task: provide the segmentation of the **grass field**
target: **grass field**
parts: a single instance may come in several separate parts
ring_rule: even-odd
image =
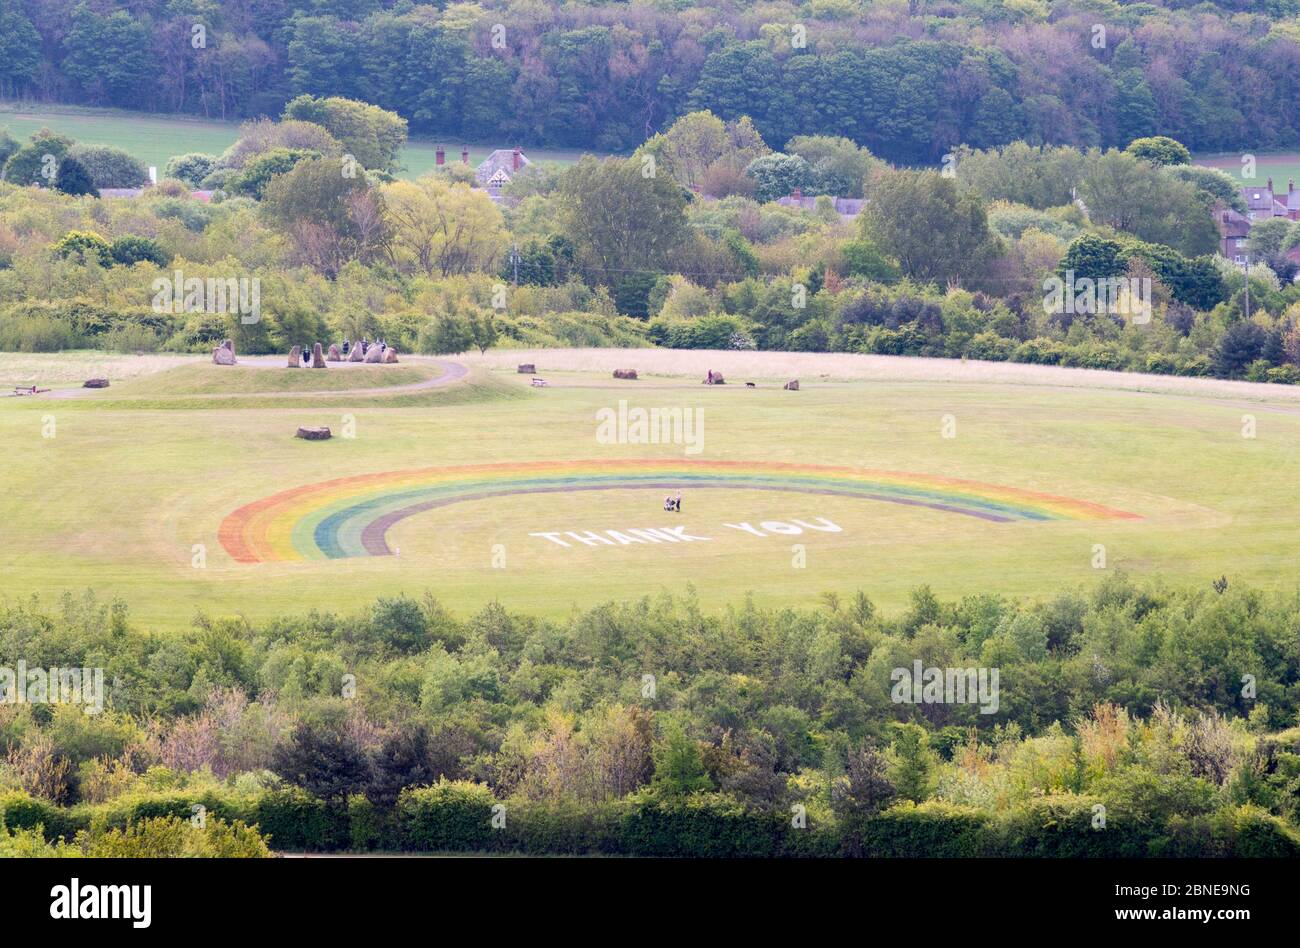
[[[239,126],[237,122],[208,121],[184,117],[124,112],[113,110],[49,106],[20,107],[0,104],[0,125],[21,141],[45,126],[81,142],[121,147],[147,165],[158,167],[160,175],[170,157],[191,152],[219,155],[237,139]],[[401,155],[402,177],[414,178],[435,168],[438,141],[417,138],[411,140]],[[571,163],[581,156],[577,151],[526,148],[526,153],[533,161]],[[513,147],[513,142],[468,144],[471,164],[478,164],[495,148]],[[442,140],[449,162],[459,161],[463,141]]]
[[[1194,156],[1193,164],[1218,168],[1226,172],[1239,181],[1242,186],[1264,185],[1269,177],[1273,178],[1275,192],[1285,192],[1288,180],[1293,179],[1300,181],[1300,152],[1252,153],[1255,159],[1255,177],[1243,177],[1243,153],[1205,154]]]
[[[10,447],[0,478],[0,595],[47,598],[92,587],[160,627],[182,627],[199,611],[255,617],[307,609],[352,610],[379,595],[431,593],[454,611],[471,611],[492,600],[543,614],[693,586],[703,608],[716,610],[749,594],[768,604],[812,603],[824,592],[867,591],[881,606],[900,606],[921,582],[947,597],[984,591],[1035,596],[1095,580],[1099,544],[1107,567],[1205,584],[1222,574],[1268,585],[1295,584],[1294,555],[1300,541],[1300,409],[1287,387],[1252,386],[1194,394],[1161,394],[1080,384],[1073,376],[941,382],[926,376],[923,360],[889,360],[893,374],[873,381],[869,361],[855,374],[840,355],[826,358],[840,382],[808,372],[798,393],[779,388],[789,366],[785,355],[691,354],[726,372],[730,385],[704,388],[692,363],[651,363],[640,381],[614,383],[608,371],[636,356],[588,351],[580,371],[574,354],[530,354],[550,384],[536,389],[514,372],[511,352],[472,359],[469,378],[401,400],[383,397],[383,385],[334,369],[316,375],[341,389],[332,402],[292,400],[285,379],[308,375],[269,367],[230,369],[158,356],[135,374],[129,357],[97,363],[115,386],[64,400],[47,396],[0,399],[0,442]],[[635,407],[702,411],[698,454],[683,444],[604,443],[597,414],[622,400]],[[320,522],[342,508],[376,512],[403,508],[377,542],[389,554],[327,557],[323,549],[364,554],[366,519],[347,521],[322,547]],[[86,364],[85,354],[41,357],[0,355],[0,382],[41,372],[57,386]],[[923,507],[834,492],[855,477],[875,490],[936,491],[945,502]],[[576,535],[672,527],[703,540],[583,543]],[[1017,512],[1002,522],[950,511],[952,493],[1008,504]],[[311,444],[292,437],[299,424],[327,424],[343,437]],[[390,381],[439,375],[436,363],[411,358]],[[345,485],[280,499],[274,495],[330,480]],[[456,502],[410,511],[410,499],[445,496]],[[663,496],[683,490],[683,513],[663,512]],[[809,475],[827,490],[783,486]],[[1242,437],[1246,414],[1255,418],[1256,437]],[[885,476],[860,471],[902,472],[902,488]],[[1029,500],[1004,488],[1054,496]]]

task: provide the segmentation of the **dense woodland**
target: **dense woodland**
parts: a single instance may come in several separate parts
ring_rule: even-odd
[[[708,108],[726,120],[746,115],[776,148],[795,135],[843,135],[895,164],[933,164],[959,143],[983,149],[1015,141],[1109,147],[1155,133],[1173,136],[1196,150],[1260,149],[1300,144],[1300,120],[1288,106],[1300,90],[1300,4],[1295,0],[1129,3],[1106,0],[811,0],[807,3],[661,2],[544,4],[524,1],[420,4],[382,0],[132,0],[0,0],[0,96],[242,118],[278,115],[288,100],[301,93],[361,98],[400,113],[418,133],[473,140],[627,152],[689,111]]]
[[[1191,164],[1186,146],[1163,135],[1133,140],[1123,150],[1014,144],[992,149],[957,148],[940,171],[898,168],[842,136],[797,136],[776,152],[748,117],[727,121],[707,110],[686,114],[627,157],[527,165],[495,196],[476,184],[472,168],[454,161],[412,182],[395,177],[409,126],[400,116],[367,102],[302,95],[290,101],[279,118],[249,121],[225,154],[185,154],[171,160],[160,183],[134,198],[99,198],[99,189],[137,187],[147,178],[139,161],[117,148],[85,145],[45,130],[22,142],[0,133],[0,350],[49,351],[89,346],[124,351],[204,352],[229,337],[241,352],[282,351],[306,339],[383,338],[403,352],[454,353],[496,345],[597,345],[853,352],[1012,361],[1293,383],[1300,379],[1300,295],[1291,251],[1300,243],[1300,225],[1281,217],[1252,229],[1250,275],[1217,254],[1219,208],[1245,206],[1233,177]],[[1148,288],[1149,313],[1052,304],[1044,290],[1053,279],[1134,281]],[[258,281],[259,318],[158,294],[158,280]],[[837,213],[833,200],[860,201],[858,215]],[[195,187],[212,192],[211,204],[190,196]],[[778,203],[802,193],[800,207]]]
[[[703,614],[689,593],[600,606],[560,620],[539,619],[492,604],[464,620],[450,615],[431,597],[382,599],[360,613],[292,615],[263,623],[201,615],[187,633],[159,635],[135,624],[123,604],[68,597],[55,609],[32,601],[0,603],[0,661],[39,667],[102,666],[108,683],[105,711],[93,716],[69,706],[0,704],[0,851],[122,852],[168,846],[198,804],[207,815],[206,833],[184,845],[257,853],[253,824],[277,848],[466,849],[704,855],[1300,855],[1300,598],[1221,583],[1201,589],[1169,589],[1116,576],[1030,604],[988,593],[946,603],[921,587],[899,615],[881,615],[863,593],[806,610],[761,608],[745,601],[719,614]],[[912,704],[895,701],[893,670],[923,665],[1000,668],[997,713],[983,715],[976,704]]]

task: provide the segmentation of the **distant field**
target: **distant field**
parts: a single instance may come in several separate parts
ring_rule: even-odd
[[[6,127],[15,138],[24,139],[45,126],[82,142],[122,147],[147,165],[158,167],[160,175],[170,157],[191,152],[219,154],[238,138],[239,123],[104,110],[49,107],[0,107],[0,127]],[[413,139],[403,153],[404,177],[413,179],[435,167],[437,140]],[[581,153],[575,151],[525,148],[530,160],[568,164],[577,160]],[[512,147],[514,143],[503,141],[498,143],[469,145],[471,165],[480,162],[495,148]],[[449,162],[460,161],[462,141],[449,139],[442,142]]]
[[[0,595],[17,598],[94,588],[160,627],[184,627],[197,611],[258,617],[315,609],[347,611],[378,596],[431,593],[462,615],[492,601],[543,615],[693,586],[703,610],[717,610],[752,593],[761,604],[804,605],[862,589],[886,609],[903,607],[912,588],[927,582],[944,598],[987,592],[1035,597],[1095,581],[1097,565],[1205,585],[1220,575],[1275,588],[1293,586],[1300,535],[1300,409],[1289,386],[1240,385],[1160,392],[1088,386],[1086,375],[1056,368],[1012,378],[982,364],[951,362],[945,376],[933,360],[624,351],[511,353],[469,358],[469,378],[403,399],[377,394],[306,401],[286,384],[358,384],[336,369],[311,378],[288,369],[233,371],[178,357],[110,358],[96,365],[114,386],[65,400],[49,395],[0,400],[0,439],[21,462],[0,469]],[[623,407],[699,411],[696,446],[602,438],[598,418]],[[71,380],[91,366],[82,354],[37,357],[0,354],[0,379]],[[353,435],[311,444],[292,437],[296,426],[326,424]],[[551,384],[535,389],[513,366],[526,360]],[[636,531],[671,530],[701,539],[636,539]],[[627,364],[643,371],[640,381],[614,382],[610,370]],[[726,386],[700,386],[704,365],[727,373]],[[681,490],[683,513],[664,512],[663,497]],[[783,391],[779,383],[797,373],[802,391]],[[1252,416],[1255,437],[1242,437],[1245,415]],[[415,358],[403,370],[429,371]]]
[[[1269,177],[1273,178],[1275,192],[1285,191],[1289,179],[1293,179],[1300,183],[1300,152],[1254,153],[1256,174],[1252,179],[1242,176],[1244,151],[1217,155],[1205,154],[1194,156],[1193,162],[1198,165],[1219,168],[1241,181],[1241,186],[1264,185]]]

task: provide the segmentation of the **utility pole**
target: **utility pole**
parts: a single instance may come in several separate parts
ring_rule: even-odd
[[[1245,272],[1245,294],[1244,298],[1245,310],[1244,319],[1248,322],[1250,318],[1249,289],[1249,254],[1248,251],[1246,255]]]

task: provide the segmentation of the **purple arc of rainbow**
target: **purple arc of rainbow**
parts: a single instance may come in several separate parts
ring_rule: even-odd
[[[848,497],[912,506],[999,523],[1069,520],[1135,520],[1138,515],[1087,501],[1013,487],[926,474],[835,466],[775,462],[627,460],[544,461],[427,468],[357,475],[297,487],[246,504],[225,517],[218,534],[222,546],[236,562],[248,563],[392,555],[386,536],[394,525],[416,514],[452,504],[514,495],[616,490],[680,490],[717,489],[772,491]]]

